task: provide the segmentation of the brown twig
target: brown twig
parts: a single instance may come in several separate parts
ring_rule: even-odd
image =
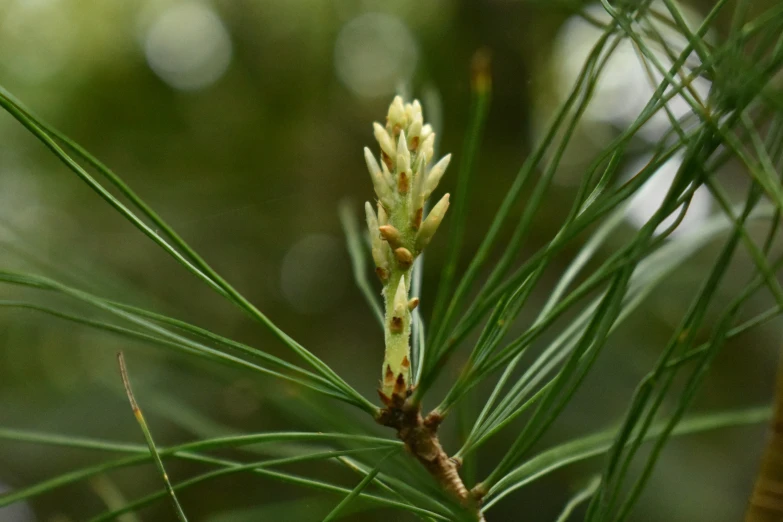
[[[463,506],[474,512],[478,521],[485,522],[480,506],[480,501],[474,497],[466,487],[459,474],[460,462],[449,457],[440,443],[437,432],[443,417],[435,411],[423,418],[420,404],[395,395],[387,406],[381,410],[376,420],[380,424],[395,429],[399,438],[403,441],[407,449],[425,468],[441,486],[446,491],[458,499]]]
[[[745,522],[778,522],[783,521],[783,356],[781,356],[778,367],[773,418],[770,424],[770,435],[763,455],[759,472],[749,502],[745,517]]]

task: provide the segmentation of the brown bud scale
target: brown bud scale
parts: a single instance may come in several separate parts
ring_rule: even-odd
[[[402,246],[401,241],[400,233],[394,226],[390,225],[386,225],[379,227],[379,232],[382,238],[387,241],[392,248],[396,249]]]
[[[395,333],[399,333],[402,332],[403,326],[403,321],[402,317],[395,317],[397,316],[391,318],[390,330]]]
[[[377,391],[380,399],[383,404],[388,407],[392,405],[392,401],[390,397],[386,396],[380,389]]]
[[[393,395],[401,396],[405,394],[406,390],[405,379],[401,372],[397,377],[393,390]]]
[[[398,192],[401,194],[407,194],[410,188],[410,177],[407,172],[403,171],[399,173],[398,182]]]
[[[395,257],[402,268],[407,268],[411,266],[413,262],[413,256],[409,250],[403,247],[401,247],[394,250]]]
[[[413,229],[418,230],[421,224],[423,216],[423,208],[419,208],[416,212],[412,224]]]

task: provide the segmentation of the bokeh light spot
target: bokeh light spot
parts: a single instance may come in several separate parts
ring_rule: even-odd
[[[0,26],[0,50],[4,67],[21,80],[31,83],[43,82],[52,78],[66,67],[71,58],[75,41],[74,23],[71,19],[72,12],[65,3],[57,0],[21,0],[12,3],[5,13]]]
[[[32,510],[27,502],[19,502],[8,506],[0,508],[0,520],[18,522],[34,522],[36,519]],[[12,488],[4,483],[0,482],[0,495],[1,495],[13,492]]]
[[[636,228],[640,228],[646,224],[662,204],[682,163],[682,156],[674,156],[663,164],[645,183],[631,200],[627,209],[626,220]],[[712,206],[712,197],[706,187],[702,186],[695,191],[683,220],[669,237],[675,237],[679,235],[693,232],[709,217]],[[625,176],[626,180],[641,170],[650,160],[650,156],[638,160],[630,166]],[[679,208],[658,226],[655,233],[659,234],[674,223],[680,212]]]
[[[398,18],[390,15],[377,13],[367,13],[359,16],[348,22],[341,30],[336,41],[334,55],[336,72],[340,80],[355,94],[365,97],[378,97],[392,94],[400,84],[408,83],[414,73],[418,57],[418,50],[416,42],[408,27]]]
[[[606,63],[597,82],[593,97],[585,112],[585,119],[625,127],[634,122],[655,92],[663,77],[650,63],[647,69],[641,61],[630,38],[620,42]],[[574,16],[564,24],[555,41],[552,63],[556,64],[555,74],[559,100],[564,101],[568,97],[595,43],[601,38],[602,30],[589,23],[579,16]],[[643,137],[654,142],[672,127],[664,110],[658,110],[638,132]],[[688,44],[687,39],[664,22],[656,19],[651,22],[673,50],[677,54]],[[687,115],[693,110],[686,100],[678,95],[671,98],[667,104],[673,115],[679,119]],[[646,37],[646,43],[657,60],[668,70],[673,63],[664,49],[651,37]],[[689,84],[702,100],[706,100],[711,86],[709,81],[699,75]],[[600,4],[593,4],[586,9],[588,14],[596,19],[609,23],[611,18]],[[686,6],[679,6],[692,28],[698,26],[702,17]],[[701,64],[698,57],[692,52],[682,69],[689,71]],[[661,1],[654,1],[649,8],[661,13],[668,13]],[[640,33],[645,33],[641,28],[637,27]]]
[[[197,3],[181,3],[168,8],[154,20],[146,35],[144,44],[147,61],[152,70],[165,82],[176,89],[187,90],[196,90],[204,88],[216,82],[226,71],[231,61],[232,53],[232,45],[228,32],[220,18],[210,7]]]

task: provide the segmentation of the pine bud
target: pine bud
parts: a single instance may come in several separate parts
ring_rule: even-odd
[[[410,206],[411,221],[415,223],[415,217],[418,211],[423,208],[425,197],[425,188],[427,177],[426,168],[424,167],[423,156],[419,155],[417,158],[414,168],[414,177],[411,190],[411,208]],[[415,225],[417,228],[418,224]]]
[[[424,199],[429,198],[433,191],[436,189],[439,182],[446,170],[451,160],[451,154],[447,154],[434,166],[429,171],[425,185],[424,194]]]
[[[425,138],[424,138],[420,146],[418,153],[422,155],[424,159],[424,163],[427,164],[430,162],[434,153],[434,146],[435,134],[431,133]]]
[[[366,220],[371,239],[371,243],[374,245],[375,241],[375,237],[379,235],[374,232],[378,229],[378,222],[376,214],[369,201],[365,203]],[[378,241],[380,242],[380,237],[378,237]]]
[[[381,163],[381,167],[382,173],[384,179],[390,187],[395,187],[394,177],[391,173],[385,161]]]
[[[404,131],[401,131],[398,142],[397,151],[397,171],[399,172],[410,171],[411,163],[410,151],[408,150],[406,137]]]
[[[378,225],[381,226],[388,224],[388,216],[386,210],[383,206],[380,201],[378,201],[377,208],[377,215]]]
[[[387,155],[393,159],[396,155],[396,149],[393,141],[386,130],[377,122],[373,124],[374,130],[374,135],[379,144],[382,151]]]
[[[372,178],[381,177],[382,175],[380,166],[377,161],[368,147],[364,147],[364,153],[365,159],[368,170]]]
[[[420,299],[417,297],[413,297],[415,298],[411,298],[408,302],[408,308],[411,312],[412,311],[419,305]]]
[[[387,116],[387,121],[391,129],[392,128],[400,128],[405,127],[406,113],[402,98],[396,95],[389,108]]]
[[[403,318],[407,310],[407,305],[408,301],[407,296],[407,290],[405,280],[405,276],[401,276],[395,295],[393,307],[393,317]]]
[[[429,124],[425,124],[422,128],[420,136],[421,140],[423,141],[433,134],[433,129],[431,125]]]
[[[378,273],[382,280],[386,278],[381,274],[385,274],[388,278],[389,269],[388,256],[386,255],[387,249],[380,237],[378,231],[378,223],[376,215],[370,203],[366,201],[365,206],[367,224],[370,235],[372,257],[375,264],[378,269]]]
[[[420,100],[414,99],[411,105],[412,106],[413,114],[414,116],[418,115],[423,117],[423,113],[421,105],[419,101]]]
[[[407,138],[408,144],[408,148],[412,151],[416,151],[418,148],[423,122],[421,117],[417,115],[414,118],[412,122],[408,128]]]
[[[447,192],[441,199],[431,210],[422,224],[416,236],[415,243],[417,252],[421,252],[427,245],[433,237],[444,217],[449,205],[449,195]]]
[[[408,124],[410,124],[417,115],[421,116],[421,107],[417,100],[413,102],[405,105],[405,112]]]
[[[373,182],[373,184],[377,197],[381,200],[383,204],[390,207],[394,204],[394,200],[392,188],[385,179],[382,171],[369,148],[365,147],[364,151],[366,163]]]

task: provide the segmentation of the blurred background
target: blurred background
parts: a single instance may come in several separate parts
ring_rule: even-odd
[[[223,275],[284,330],[327,362],[365,395],[373,398],[383,349],[377,326],[354,282],[336,208],[347,197],[357,216],[372,193],[361,150],[372,143],[371,121],[382,121],[392,96],[400,91],[423,100],[425,118],[438,122],[441,154],[452,152],[458,166],[468,117],[471,57],[481,48],[492,56],[493,102],[480,151],[464,257],[473,252],[516,173],[570,87],[598,31],[576,14],[582,8],[600,18],[601,8],[584,3],[510,0],[280,0],[87,2],[78,0],[0,0],[0,83],[38,114],[109,165]],[[158,444],[173,444],[220,432],[249,432],[280,429],[321,429],[319,414],[353,416],[371,431],[385,433],[338,404],[320,403],[298,389],[192,360],[33,312],[3,308],[0,314],[0,426],[142,443],[142,436],[128,408],[114,354],[123,348],[136,392]],[[0,116],[0,260],[4,268],[56,277],[89,291],[172,315],[293,360],[269,334],[186,272],[85,186],[5,111]],[[635,385],[653,364],[721,245],[715,241],[672,276],[619,328],[580,392],[539,448],[614,424],[624,412]],[[669,445],[632,519],[640,521],[729,521],[741,518],[764,442],[765,426],[680,438]],[[630,47],[618,50],[568,151],[521,259],[545,244],[560,227],[584,171],[597,152],[633,120],[653,90]],[[245,475],[234,475],[182,492],[179,500],[196,521],[320,520],[338,498]],[[727,344],[692,411],[765,404],[771,401],[781,322],[773,321]],[[160,489],[159,478],[150,466],[125,470],[1,510],[0,521],[64,522],[85,520],[117,502]],[[601,465],[597,459],[553,473],[508,497],[491,514],[490,520],[552,521],[570,496]],[[97,453],[0,441],[0,490],[12,490],[105,458]],[[677,166],[676,157],[629,211],[627,223],[599,254],[605,258],[648,218]],[[643,165],[654,142],[669,128],[663,115],[643,128],[624,161],[630,176]],[[553,265],[520,321],[519,329],[531,320],[580,244],[576,241]],[[446,244],[444,233],[429,250],[421,305],[426,319]],[[513,436],[518,424],[480,453],[479,476],[489,471]],[[1,299],[27,299],[79,310],[75,303],[3,285]],[[708,194],[698,194],[683,227],[694,225],[717,211]],[[160,502],[124,522],[172,520],[170,506]],[[410,520],[405,513],[374,509],[350,520]],[[733,296],[749,271],[744,254],[736,260],[737,278],[720,291]],[[743,189],[745,172],[730,164],[725,177],[731,190]],[[728,32],[731,10],[725,8],[709,38],[721,39]],[[713,2],[687,2],[688,13],[697,24]],[[171,462],[168,473],[176,480],[199,468]],[[757,314],[772,302],[762,294],[747,307]],[[778,0],[757,0],[751,10],[761,11]],[[457,167],[452,167],[443,190],[453,189]],[[455,434],[446,433],[446,446],[456,448]],[[683,115],[688,107],[674,100],[675,113]],[[445,376],[454,376],[464,349]],[[442,395],[447,378],[433,392]],[[479,389],[476,404],[489,391]]]

